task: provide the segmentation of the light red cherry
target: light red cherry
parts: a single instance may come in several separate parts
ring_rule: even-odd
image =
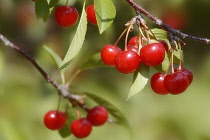
[[[188,88],[189,84],[189,80],[187,75],[182,72],[175,72],[171,74],[165,76],[164,82],[164,86],[167,91],[171,94],[176,95],[182,93]]]
[[[115,64],[114,60],[116,55],[120,52],[122,51],[119,47],[112,45],[106,45],[102,48],[101,53],[101,58],[104,63],[110,66],[114,66]]]
[[[56,8],[54,14],[55,19],[58,24],[59,25],[63,27],[71,27],[76,24],[77,20],[78,20],[79,14],[76,8],[75,8],[71,6],[60,6]]]
[[[107,108],[105,108],[102,106],[97,106],[88,111],[87,117],[89,121],[90,121],[93,126],[100,126],[102,125],[107,121],[108,117],[108,113],[106,109]]]
[[[116,55],[115,60],[115,66],[118,71],[125,74],[131,73],[137,70],[140,64],[140,56],[136,53],[132,51],[123,51],[121,52],[120,52]]]
[[[94,4],[90,5],[89,5],[86,10],[87,18],[89,22],[95,25],[97,25],[96,15],[95,12],[94,8]]]
[[[166,52],[170,51],[169,50],[168,43],[167,45],[166,41],[162,40],[159,40],[159,43],[161,43],[165,49]]]
[[[138,50],[139,51],[138,47],[137,47],[133,45],[129,45],[128,47],[127,45],[127,50],[130,51],[132,51],[138,54]]]
[[[149,66],[156,66],[162,63],[165,57],[165,50],[162,44],[160,43],[152,43],[147,45],[146,45],[142,47],[140,51],[141,61],[145,64]]]
[[[50,110],[52,111],[47,112],[44,117],[44,123],[47,128],[53,130],[58,130],[60,129],[65,125],[66,121],[66,116],[63,112],[55,110]]]
[[[86,118],[83,118],[76,120],[71,123],[70,128],[71,131],[74,136],[78,138],[84,138],[90,135],[90,134],[92,130],[92,125],[90,121]]]
[[[150,84],[153,91],[158,94],[163,95],[165,95],[169,93],[165,88],[163,83],[166,75],[162,73],[157,73],[155,74],[151,77],[151,79]]]

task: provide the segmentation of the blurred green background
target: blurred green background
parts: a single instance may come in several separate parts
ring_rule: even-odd
[[[188,44],[184,49],[185,62],[184,66],[192,71],[194,75],[194,80],[190,87],[182,94],[175,96],[170,95],[162,96],[154,94],[149,86],[143,92],[126,101],[127,96],[132,80],[132,74],[127,75],[118,73],[114,68],[103,68],[91,69],[80,73],[76,79],[72,82],[72,87],[100,95],[104,97],[115,105],[125,114],[131,125],[132,136],[130,137],[129,131],[122,126],[114,124],[107,124],[101,127],[94,128],[92,133],[86,140],[114,140],[118,139],[123,140],[128,140],[132,138],[134,140],[210,140],[210,100],[210,45],[208,45],[190,40],[183,40]],[[48,130],[43,123],[43,117],[46,112],[57,107],[58,97],[55,89],[49,84],[42,77],[27,60],[9,48],[5,47],[0,41],[0,140],[60,140],[62,139],[57,132]],[[34,12],[34,3],[30,0],[0,0],[0,32],[17,45],[33,56],[41,66],[50,75],[57,80],[60,81],[56,66],[50,56],[43,50],[42,45],[45,44],[57,52],[63,59],[77,27],[76,26],[67,29],[59,27],[54,20],[52,15],[46,23],[41,20],[36,20]],[[180,12],[184,17],[184,24],[179,27],[183,32],[197,36],[210,38],[210,0],[162,0],[158,1],[150,0],[135,0],[146,9],[156,16],[162,18],[170,11]],[[135,15],[134,11],[125,1],[119,0],[114,1],[117,11],[117,16],[113,25],[100,35],[96,26],[89,24],[86,39],[81,52],[76,60],[69,66],[67,75],[70,77],[73,70],[85,60],[93,54],[99,52],[102,47],[107,44],[113,44],[125,27],[123,25]],[[81,11],[83,0],[72,0],[68,3],[77,7],[78,11]],[[156,27],[150,20],[148,23],[151,28]],[[63,5],[66,0],[60,0],[59,5]],[[72,135],[66,139],[77,140]],[[119,42],[119,46],[123,48],[123,40]],[[138,33],[135,31],[130,34],[130,37]],[[93,1],[87,1],[87,4],[92,4]]]

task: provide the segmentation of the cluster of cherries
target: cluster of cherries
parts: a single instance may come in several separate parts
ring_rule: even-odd
[[[108,118],[108,113],[106,109],[102,106],[96,106],[88,111],[87,116],[86,118],[79,118],[78,120],[74,120],[70,125],[70,129],[73,135],[78,138],[84,138],[90,135],[90,134],[92,130],[92,126],[99,126],[104,125]],[[62,112],[57,110],[52,110],[48,112],[47,112],[44,117],[44,123],[47,128],[53,130],[59,130],[63,128],[66,123],[67,118],[65,113]]]
[[[75,7],[71,6],[60,6],[56,8],[54,14],[55,20],[59,26],[60,25],[62,27],[71,27],[75,25],[79,17],[79,15],[78,11]],[[94,4],[90,5],[86,8],[86,10],[87,18],[89,22],[95,25],[97,25],[96,15],[95,12],[94,8]],[[34,1],[35,3],[35,0],[31,0]]]
[[[57,23],[59,25],[63,27],[71,27],[76,24],[77,20],[78,20],[79,14],[76,8],[72,6],[60,6],[56,8],[54,14],[55,20]],[[96,16],[94,9],[94,4],[90,5],[86,8],[86,10],[87,18],[89,22],[95,25],[97,25]]]
[[[106,45],[102,48],[101,53],[101,58],[104,63],[110,66],[115,66],[118,71],[125,74],[132,73],[136,71],[140,66],[140,62],[141,62],[148,66],[153,67],[159,65],[164,61],[165,57],[165,53],[169,51],[168,44],[163,40],[158,40],[158,42],[157,43],[153,43],[147,44],[140,48],[138,46],[140,38],[141,37],[135,36],[129,40],[128,44],[125,48],[124,52],[118,47],[115,45]],[[168,74],[158,73],[154,74],[151,79],[151,87],[155,93],[163,95],[165,95],[169,93],[174,94],[174,95],[179,94],[185,91],[191,83],[193,79],[193,75],[191,71],[185,68],[180,67],[174,70],[176,72],[172,72],[172,74]],[[144,44],[144,40],[142,38],[142,44]]]

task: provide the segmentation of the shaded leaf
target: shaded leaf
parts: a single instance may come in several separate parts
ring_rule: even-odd
[[[62,61],[61,57],[56,54],[52,49],[44,45],[43,47],[46,52],[52,57],[58,68],[61,64],[62,62]]]
[[[111,115],[115,118],[118,124],[121,124],[127,127],[128,129],[130,126],[128,121],[122,112],[112,104],[108,101],[101,97],[94,94],[89,93],[85,93],[85,94],[97,103],[102,106],[106,108]]]
[[[87,29],[87,21],[85,9],[85,1],[84,3],[81,16],[77,30],[73,39],[70,46],[64,59],[59,69],[60,69],[60,70],[64,68],[71,63],[71,62],[77,55],[82,47],[83,43],[84,42]]]
[[[139,93],[143,90],[146,85],[148,81],[149,73],[149,67],[142,63],[141,64],[141,65],[138,71],[135,72],[133,78],[133,82],[130,88],[130,89],[127,100],[133,96]]]
[[[90,57],[80,68],[83,69],[88,69],[98,67],[106,67],[108,66],[104,64],[101,59],[100,52]]]
[[[114,5],[113,4],[111,0],[98,0],[94,1],[94,10],[95,8],[97,22],[100,34],[104,33],[102,32],[104,31],[110,26],[115,18],[116,14],[116,10]]]
[[[44,18],[48,17],[49,15],[50,9],[49,11],[49,6],[47,0],[36,0],[35,3],[35,11],[37,19]]]
[[[159,65],[154,67],[155,69],[162,72],[166,72],[170,64],[169,65],[170,61],[170,57],[166,52],[165,57],[165,58],[163,62]]]
[[[60,0],[50,0],[49,4],[49,8],[51,8],[55,6],[58,2]]]

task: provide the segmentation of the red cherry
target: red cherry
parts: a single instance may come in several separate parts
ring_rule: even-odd
[[[131,73],[137,70],[140,64],[140,56],[136,53],[132,51],[123,51],[121,52],[120,52],[116,55],[115,60],[115,66],[118,71],[126,74]]]
[[[138,44],[140,37],[139,36],[135,36],[131,38],[128,43],[128,47],[130,45],[138,46]]]
[[[174,72],[173,74],[167,75],[166,76],[164,80],[164,86],[166,90],[170,93],[175,95],[179,94],[183,92],[188,88],[189,84],[189,80],[187,75],[186,75],[182,72]]]
[[[95,25],[97,25],[96,15],[94,9],[94,4],[90,5],[89,5],[86,10],[87,18],[89,22]]]
[[[166,53],[167,52],[169,51],[168,44],[167,45],[166,41],[162,40],[159,40],[159,43],[161,43],[165,49]]]
[[[77,9],[71,6],[60,6],[56,8],[54,14],[55,19],[58,24],[63,27],[71,27],[76,24],[79,15]]]
[[[154,92],[161,95],[165,95],[169,93],[168,92],[165,88],[163,83],[164,81],[164,79],[166,75],[162,73],[157,73],[153,75],[150,82],[151,87]]]
[[[193,80],[193,76],[192,72],[188,69],[184,68],[180,69],[179,68],[175,69],[175,72],[180,71],[187,75],[189,80],[189,84],[191,84]]]
[[[66,115],[62,112],[56,110],[52,110],[48,112],[47,112],[45,116],[44,117],[44,123],[47,128],[53,130],[58,130],[60,129],[65,125],[66,121]]]
[[[127,50],[130,51],[132,51],[138,54],[138,50],[139,52],[138,48],[133,45],[129,45],[128,47],[127,45]]]
[[[121,52],[121,49],[119,47],[112,45],[106,45],[102,48],[101,53],[101,58],[104,63],[108,65],[113,66],[115,65],[114,60],[116,55],[120,52]]]
[[[162,63],[165,57],[165,50],[162,44],[160,43],[152,43],[147,45],[146,45],[142,47],[140,51],[141,61],[145,64],[149,66],[156,66]]]
[[[71,123],[70,127],[71,131],[75,137],[80,138],[84,138],[88,136],[90,135],[88,134],[90,134],[92,130],[92,126],[90,122],[87,118],[83,118],[76,120]]]
[[[106,109],[104,107],[100,106],[97,106],[93,108],[88,112],[87,117],[89,121],[90,121],[93,126],[98,126],[102,125],[107,121],[108,117],[108,113]]]

